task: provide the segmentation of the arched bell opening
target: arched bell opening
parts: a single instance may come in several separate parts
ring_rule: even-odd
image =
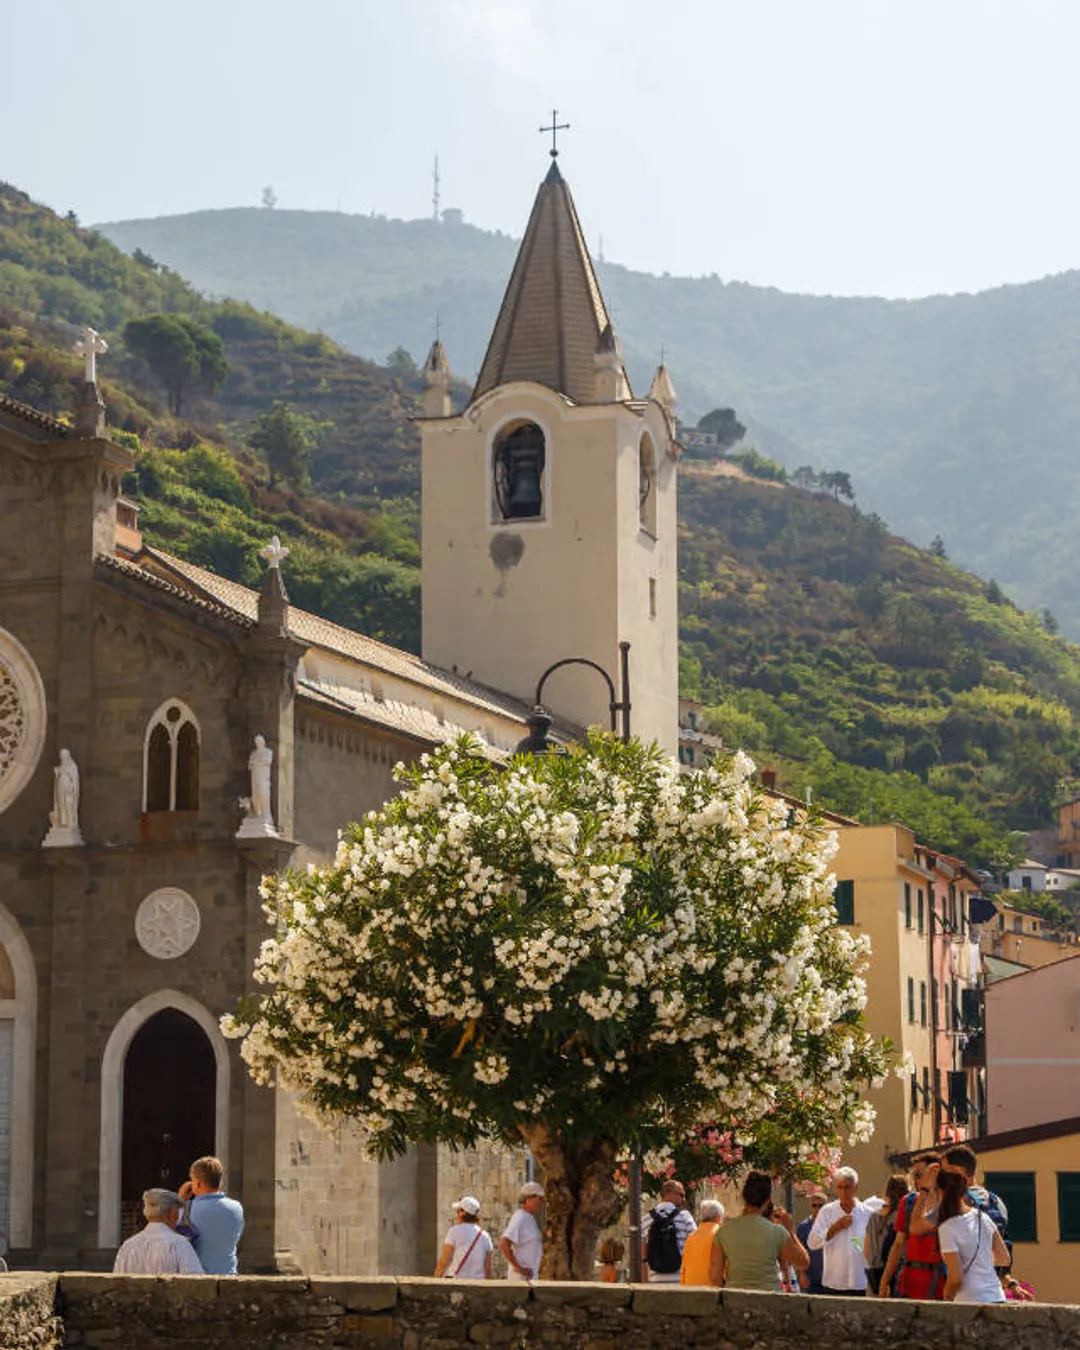
[[[535,422],[520,422],[503,431],[495,443],[493,459],[494,493],[498,516],[504,521],[542,519],[545,514],[545,495],[546,445],[543,431]]]

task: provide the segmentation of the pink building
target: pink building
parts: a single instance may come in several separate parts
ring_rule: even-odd
[[[997,981],[985,989],[986,1069],[988,1132],[993,1134],[1080,1116],[1080,954]]]

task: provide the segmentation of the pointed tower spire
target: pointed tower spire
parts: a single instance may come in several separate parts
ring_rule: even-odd
[[[596,397],[596,361],[602,337],[611,325],[570,192],[554,157],[548,173],[540,186],[473,394],[473,401],[495,387],[515,381],[532,381],[546,386],[580,403],[592,403]],[[619,357],[619,368],[629,397],[629,385]]]
[[[450,391],[451,374],[445,350],[440,338],[436,336],[424,365],[425,390],[422,402],[424,417],[446,417],[452,415],[452,407]]]

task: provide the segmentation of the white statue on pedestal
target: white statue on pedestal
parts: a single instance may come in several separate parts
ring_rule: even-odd
[[[82,330],[82,336],[74,343],[73,351],[84,358],[84,381],[88,384],[96,384],[96,356],[104,354],[108,349],[108,345],[98,332],[85,325]]]
[[[63,747],[60,752],[60,761],[54,769],[54,804],[49,816],[50,828],[43,842],[43,847],[81,846],[84,842],[78,820],[80,785],[79,770],[69,750]]]
[[[249,757],[248,764],[251,783],[251,796],[239,800],[245,816],[237,833],[237,838],[264,837],[277,837],[278,833],[273,821],[271,809],[271,771],[273,752],[267,745],[263,736],[259,734],[254,737],[254,748]]]

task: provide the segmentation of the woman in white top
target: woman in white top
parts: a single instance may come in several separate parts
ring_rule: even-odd
[[[992,1303],[1006,1301],[1002,1285],[994,1267],[1009,1266],[1010,1257],[997,1227],[988,1215],[968,1202],[967,1195],[967,1178],[962,1174],[943,1170],[938,1173],[937,1184],[941,1198],[938,1213],[938,1242],[948,1271],[943,1298],[964,1303]]]
[[[493,1244],[489,1235],[477,1222],[481,1204],[475,1197],[466,1195],[453,1205],[457,1218],[448,1231],[434,1274],[439,1277],[474,1279],[491,1279]]]

